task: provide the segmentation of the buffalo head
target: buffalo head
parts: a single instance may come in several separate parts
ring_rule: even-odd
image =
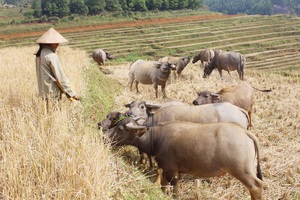
[[[198,93],[198,97],[192,102],[194,106],[195,105],[198,105],[214,103],[220,102],[220,95],[215,93],[213,93],[209,91],[203,91]]]
[[[121,120],[126,117],[128,116],[125,114],[123,114],[117,111],[113,111],[108,114],[107,115],[105,119],[98,123],[98,128],[99,130],[102,126],[102,131],[105,132],[109,129],[113,127]]]
[[[157,62],[153,64],[155,65],[155,67],[161,70],[162,73],[170,73],[171,70],[175,70],[176,68],[176,63],[162,62]]]
[[[206,78],[210,75],[214,68],[213,67],[212,62],[208,63],[205,63],[204,70],[203,78]]]
[[[200,54],[196,54],[198,55],[195,55],[192,61],[193,64],[197,62],[199,59],[200,61]]]

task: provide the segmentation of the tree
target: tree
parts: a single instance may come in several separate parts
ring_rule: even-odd
[[[99,14],[105,10],[104,7],[105,9],[106,4],[104,0],[86,0],[86,3],[85,1],[87,8],[88,6],[89,13],[87,14],[94,15]]]
[[[49,16],[47,17],[52,16],[57,16],[58,14],[58,9],[55,3],[57,1],[53,0],[41,0],[42,15]]]
[[[129,8],[133,11],[146,11],[148,10],[146,4],[145,0],[131,0],[129,4]]]
[[[146,0],[146,5],[149,11],[150,10],[160,10],[162,6],[163,2],[162,0]]]
[[[40,18],[42,15],[41,0],[33,0],[32,5],[31,3],[31,7],[33,10],[33,16],[36,18]]]
[[[128,5],[126,0],[119,0],[119,4],[120,4],[123,11],[128,11],[129,9]]]
[[[44,15],[48,17],[57,17],[61,18],[69,15],[69,0],[41,0],[42,15]]]
[[[244,13],[251,14],[269,14],[272,8],[272,4],[271,4],[270,0],[203,0],[205,5],[206,5],[211,9],[209,10],[230,14]]]
[[[169,8],[169,0],[162,0],[162,3],[161,10],[168,10]]]
[[[122,8],[118,0],[106,0],[106,5],[105,10],[113,12],[116,11],[121,11],[122,9]]]
[[[188,7],[186,8],[192,9],[196,9],[202,7],[203,7],[203,1],[201,0],[189,0],[188,3]]]
[[[70,13],[73,14],[83,15],[87,15],[88,11],[88,7],[85,4],[84,0],[70,0],[69,9],[70,9]]]
[[[70,0],[60,0],[56,3],[58,7],[58,17],[61,18],[69,15],[70,11],[69,8]]]
[[[253,5],[252,6],[250,12],[251,14],[255,14],[268,15],[272,14],[272,5],[270,0],[260,0]]]
[[[188,0],[180,0],[178,1],[178,5],[177,9],[184,9],[188,7]]]
[[[177,10],[178,8],[178,0],[169,0],[169,9],[172,10]]]

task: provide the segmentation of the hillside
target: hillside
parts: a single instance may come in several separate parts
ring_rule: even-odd
[[[139,58],[152,59],[157,59],[165,55],[184,56],[188,56],[193,57],[200,49],[209,48],[240,52],[246,56],[247,60],[247,68],[264,69],[262,70],[275,69],[286,69],[291,70],[299,68],[300,42],[299,44],[300,26],[300,18],[286,15],[264,16],[257,15],[249,16],[235,16],[215,14],[206,14],[208,15],[191,16],[172,18],[161,18],[149,20],[139,20],[128,22],[122,22],[88,26],[83,26],[68,28],[58,28],[70,42],[68,45],[73,48],[84,50],[89,54],[94,50],[98,48],[104,49],[117,58],[113,63],[120,63],[124,61],[132,61]],[[1,34],[0,38],[5,39],[0,42],[0,47],[29,45],[33,43],[43,32],[32,32],[16,34]]]

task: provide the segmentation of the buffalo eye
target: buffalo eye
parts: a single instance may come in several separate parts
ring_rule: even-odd
[[[141,109],[144,109],[146,107],[143,105],[141,105]]]

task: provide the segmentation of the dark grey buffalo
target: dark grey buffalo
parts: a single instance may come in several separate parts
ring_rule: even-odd
[[[176,68],[173,73],[175,78],[176,78],[176,72],[179,78],[181,74],[181,73],[185,68],[190,61],[191,60],[190,57],[176,57],[170,56],[166,56],[160,59],[159,60],[159,61],[164,62],[168,62],[175,65],[176,67]]]
[[[128,117],[128,116],[117,111],[113,111],[107,114],[105,119],[98,123],[98,129],[102,128],[103,133],[104,132],[116,125],[118,122],[127,117]]]
[[[205,78],[209,76],[214,69],[217,69],[219,72],[221,78],[222,76],[222,70],[224,70],[228,72],[236,70],[239,75],[239,77],[242,81],[244,78],[244,71],[246,59],[242,54],[235,52],[226,52],[222,51],[220,52],[216,52],[214,57],[209,64],[206,65],[204,69],[204,73],[203,78]]]
[[[104,65],[107,58],[108,59],[110,60],[114,58],[107,52],[101,49],[96,49],[92,54],[92,56],[93,60],[97,62],[99,66],[100,65]]]
[[[136,87],[136,91],[139,92],[138,88],[138,84],[140,83],[148,85],[148,84],[152,84],[155,90],[155,96],[157,99],[158,95],[158,85],[161,85],[161,89],[163,94],[164,99],[166,96],[165,89],[167,80],[168,80],[170,74],[172,69],[176,69],[174,65],[168,62],[151,61],[147,61],[139,59],[131,64],[130,66],[129,75],[129,80],[128,84],[130,88],[130,91],[132,91],[132,86],[134,81],[135,81]]]
[[[174,196],[176,197],[178,193],[178,184],[180,174],[188,174],[199,177],[211,177],[220,176],[227,173],[237,179],[248,188],[252,200],[261,200],[263,197],[263,190],[262,175],[260,165],[259,143],[253,134],[234,123],[213,123],[203,124],[187,122],[172,122],[157,126],[152,127],[148,127],[137,125],[133,119],[125,119],[119,124],[108,131],[107,135],[116,145],[131,145],[136,147],[141,151],[155,157],[159,168],[162,169],[161,184],[163,192],[169,183],[174,187]]]
[[[193,64],[200,60],[201,62],[202,68],[204,65],[204,63],[210,63],[213,58],[214,58],[215,54],[215,52],[211,49],[206,49],[202,50],[198,53],[200,54],[195,55],[192,61]]]
[[[112,127],[118,126],[119,123],[123,120],[127,118],[132,118],[132,117],[125,114],[121,113],[117,111],[113,111],[107,114],[105,119],[104,119],[98,123],[98,127],[99,131],[102,127],[102,132],[105,136],[108,133],[109,129],[114,128]],[[153,158],[150,156],[140,151],[139,150],[140,158],[140,162],[142,165],[145,161],[145,159],[147,156],[150,162],[150,167],[154,166],[153,165]]]
[[[181,105],[169,106],[156,110],[153,114],[148,114],[146,108],[145,110],[137,109],[129,109],[126,113],[127,115],[131,115],[135,117],[140,117],[139,124],[149,126],[154,126],[163,123],[171,121],[185,121],[197,123],[227,122],[234,122],[238,124],[245,129],[249,127],[250,121],[248,114],[245,110],[238,107],[232,104],[227,102],[222,102],[224,103],[207,104],[199,106]]]

